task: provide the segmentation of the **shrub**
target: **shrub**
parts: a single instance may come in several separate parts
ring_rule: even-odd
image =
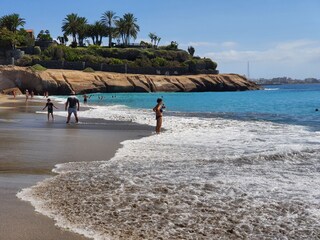
[[[36,55],[41,55],[41,48],[39,46],[35,46],[33,50],[33,53]]]
[[[142,51],[138,49],[121,49],[119,57],[121,59],[126,59],[130,61],[133,61],[137,59],[138,58],[142,57]]]
[[[97,53],[101,47],[97,45],[89,45],[87,48],[88,53],[95,55],[97,55]]]
[[[27,55],[25,55],[19,59],[17,60],[16,64],[20,66],[28,66],[32,65],[32,62],[33,60],[31,56],[26,54]]]
[[[154,52],[153,52],[146,50],[141,53],[146,57],[150,59],[152,59],[156,57]]]
[[[109,64],[113,65],[117,65],[124,64],[124,62],[122,60],[114,58],[110,58],[109,60]]]
[[[141,41],[140,44],[140,46],[147,48],[152,48],[153,47],[151,43],[143,41]]]
[[[64,57],[66,61],[79,61],[81,60],[81,56],[74,51],[74,49],[69,49],[63,53],[66,55]]]
[[[57,60],[62,60],[63,59],[65,54],[64,55],[64,50],[62,48],[58,47],[54,49],[56,50],[55,51],[54,56],[55,54],[54,58]]]
[[[90,55],[85,55],[81,57],[81,61],[84,61],[94,63],[106,63],[107,61],[106,59],[100,56]]]
[[[39,64],[36,64],[32,66],[29,68],[33,71],[43,71],[47,70],[47,69]]]
[[[70,47],[75,48],[77,47],[77,42],[73,41],[70,45]]]
[[[168,61],[165,59],[160,57],[156,57],[156,58],[151,60],[152,64],[152,66],[157,67],[163,67],[168,65]]]
[[[189,72],[194,73],[198,72],[197,71],[196,64],[197,64],[195,60],[189,60],[184,63],[188,66],[188,68]]]
[[[204,59],[205,65],[206,67],[204,68],[209,69],[216,70],[217,66],[217,63],[212,61],[211,59],[207,58]]]
[[[172,67],[182,67],[183,65],[183,64],[177,61],[171,61],[173,62],[169,62],[171,68]]]
[[[51,60],[62,60],[65,56],[67,51],[68,53],[69,49],[71,49],[63,45],[59,45],[57,46],[51,46],[44,51],[43,54],[43,55],[47,57]]]
[[[143,58],[136,59],[134,62],[134,65],[138,67],[151,67],[152,65],[152,64],[151,60],[145,57]]]
[[[183,51],[180,51],[176,52],[176,58],[175,56],[174,60],[181,62],[187,61],[190,57],[187,52]]]
[[[83,72],[96,72],[90,67],[88,67],[84,69]]]

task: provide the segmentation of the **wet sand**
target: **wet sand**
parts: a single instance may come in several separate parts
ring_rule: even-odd
[[[113,157],[121,142],[128,139],[134,139],[150,135],[153,128],[132,123],[107,121],[95,119],[80,119],[81,124],[65,124],[65,118],[55,116],[55,123],[47,122],[46,114],[35,114],[35,111],[41,110],[45,104],[46,100],[29,101],[26,105],[23,96],[16,99],[0,97],[0,181],[0,239],[13,240],[23,239],[28,240],[45,240],[62,239],[75,240],[88,239],[76,234],[56,227],[53,220],[36,212],[29,202],[24,202],[17,198],[16,194],[20,189],[31,186],[43,179],[54,175],[51,171],[54,165],[67,162],[107,160]],[[64,107],[59,105],[59,111]]]

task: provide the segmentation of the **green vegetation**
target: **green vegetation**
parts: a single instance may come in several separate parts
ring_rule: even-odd
[[[23,18],[20,18],[19,14],[12,14],[10,15],[6,15],[0,18],[0,48],[7,49],[16,49],[17,44],[18,45],[29,45],[33,44],[32,40],[28,35],[26,31],[22,28],[18,31],[18,27],[23,27],[26,22]]]
[[[161,66],[166,67],[178,67],[185,66],[190,60],[190,55],[186,51],[180,50],[171,50],[149,49],[125,48],[111,48],[95,46],[72,48],[62,45],[52,46],[42,52],[41,59],[44,60],[54,60],[77,61],[87,61],[95,63],[104,63],[116,65],[117,64],[128,64],[131,66],[150,66],[157,67]],[[207,64],[209,69],[214,69],[215,64],[209,59],[193,59],[192,61],[196,63]]]
[[[88,67],[84,69],[83,72],[95,72],[92,68]]]
[[[53,61],[86,62],[96,64],[125,65],[132,67],[181,67],[188,68],[189,72],[197,73],[202,70],[216,70],[217,64],[210,59],[194,57],[195,50],[192,46],[188,47],[188,51],[179,49],[179,44],[175,41],[171,41],[170,45],[162,46],[158,46],[162,38],[154,33],[149,33],[150,42],[141,41],[140,44],[132,44],[131,40],[137,38],[140,28],[137,22],[137,18],[131,13],[126,13],[121,17],[117,16],[115,12],[111,11],[106,11],[100,16],[102,17],[91,25],[86,18],[74,13],[69,14],[63,19],[61,29],[64,35],[56,37],[59,42],[53,43],[53,39],[48,30],[41,30],[35,40],[32,31],[27,31],[22,28],[27,22],[17,14],[6,15],[0,18],[0,50],[2,50],[2,56],[9,49],[14,50],[18,47],[26,51],[27,54],[18,57],[16,63],[21,66],[30,66],[39,61]],[[104,38],[108,39],[108,46],[101,46]],[[94,69],[85,69],[86,72]],[[69,42],[69,46],[65,45]],[[11,53],[11,57],[15,54]]]
[[[189,46],[188,49],[189,54],[193,57],[195,52],[195,48],[191,46]]]
[[[47,69],[39,64],[36,64],[32,66],[29,68],[33,71],[43,71],[47,70]]]

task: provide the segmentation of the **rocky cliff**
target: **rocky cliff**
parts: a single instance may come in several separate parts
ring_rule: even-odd
[[[248,81],[245,77],[235,74],[199,75],[173,76],[148,75],[128,74],[123,74],[104,72],[98,72],[88,73],[80,71],[51,69],[43,71],[33,71],[29,68],[12,66],[0,66],[0,92],[7,92],[14,88],[19,88],[23,93],[25,89],[41,94],[46,91],[54,95],[64,95],[68,94],[73,90],[77,93],[110,92],[186,92],[209,91],[232,91],[255,90],[259,89],[259,86],[252,82]]]

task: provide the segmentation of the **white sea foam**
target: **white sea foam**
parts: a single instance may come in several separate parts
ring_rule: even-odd
[[[278,88],[265,88],[262,90],[269,91],[276,91],[280,89]]]
[[[31,201],[37,210],[55,219],[58,225],[97,239],[319,239],[320,233],[319,215],[320,209],[320,160],[320,132],[313,132],[302,126],[289,125],[260,121],[244,121],[216,118],[165,116],[163,125],[167,129],[164,133],[137,140],[125,141],[113,159],[104,162],[72,163],[58,165],[55,170],[59,175],[40,183],[36,186],[18,193],[20,198]],[[80,112],[82,117],[91,117],[134,122],[154,125],[154,114],[148,110],[128,108],[124,106],[106,106]]]

